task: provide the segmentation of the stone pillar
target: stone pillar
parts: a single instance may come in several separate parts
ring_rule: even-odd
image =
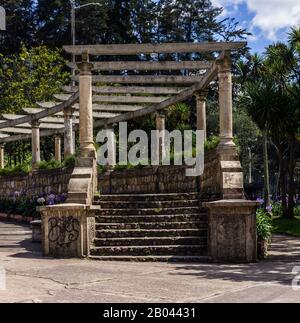
[[[61,137],[59,136],[55,136],[55,160],[59,161],[60,163],[62,159],[61,156]]]
[[[207,137],[207,133],[206,114],[206,93],[202,92],[200,92],[195,94],[196,99],[196,103],[197,121],[197,130],[203,130],[204,132],[204,138],[206,141]]]
[[[213,262],[220,263],[249,263],[257,261],[257,242],[256,219],[256,210],[259,203],[245,200],[223,200],[209,203],[203,203],[203,206],[209,209],[209,255]]]
[[[161,111],[156,114],[156,131],[157,129],[160,133],[161,134],[157,136],[158,146],[157,155],[156,157],[160,164],[161,164],[164,159],[166,156],[164,134],[165,130],[166,118],[165,112]]]
[[[80,94],[79,105],[80,114],[79,121],[79,137],[80,145],[79,156],[84,158],[89,157],[96,158],[96,153],[94,145],[93,134],[93,118],[92,95],[92,69],[93,65],[89,62],[88,55],[84,53],[82,63],[77,64],[80,71],[79,82],[79,96]]]
[[[40,125],[38,121],[36,121],[32,123],[32,167],[34,171],[41,160],[40,155],[40,129],[39,127]]]
[[[72,147],[74,155],[76,152],[76,131],[74,130],[74,126],[73,128],[73,132],[72,136],[73,142],[72,146],[73,145]],[[76,118],[77,117],[73,116],[73,127],[75,124]]]
[[[64,158],[65,158],[75,153],[73,143],[73,117],[74,109],[72,108],[66,108],[68,109],[64,109],[64,125],[65,129],[64,134]]]
[[[220,120],[220,137],[221,141],[220,143],[220,147],[234,147],[233,138],[233,127],[232,104],[233,99],[232,96],[232,82],[231,65],[231,61],[229,56],[225,56],[225,57],[217,62],[218,64],[219,91],[219,98]]]
[[[5,166],[5,161],[4,157],[5,157],[4,149],[4,145],[2,144],[0,144],[0,169],[3,169]]]
[[[115,141],[114,128],[106,128],[107,136],[108,153],[107,157],[107,161],[109,169],[113,169],[117,162],[116,153],[116,148],[115,150],[116,145]]]

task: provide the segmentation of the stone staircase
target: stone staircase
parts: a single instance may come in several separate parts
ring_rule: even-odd
[[[101,210],[97,211],[96,224],[96,237],[90,251],[91,259],[106,260],[143,261],[161,261],[204,262],[209,261],[207,236],[208,232],[207,213],[200,205],[197,193],[180,193],[176,194],[104,195],[96,199],[94,204],[101,206]]]

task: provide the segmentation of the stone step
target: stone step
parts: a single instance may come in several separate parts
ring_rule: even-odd
[[[206,221],[197,221],[199,222],[193,221],[194,222],[189,221],[191,222],[160,222],[138,223],[96,223],[96,230],[120,230],[125,229],[129,230],[140,229],[205,229],[209,226],[208,225]]]
[[[118,216],[120,215],[108,216],[100,216],[96,217],[96,223],[138,223],[143,222],[141,223],[158,222],[176,222],[203,221],[207,221],[207,214],[178,214],[174,215],[126,215]]]
[[[211,258],[207,256],[178,256],[167,255],[163,256],[90,256],[89,258],[93,260],[104,261],[124,261],[131,262],[129,261],[136,262],[169,262],[186,263],[190,262],[195,263],[207,263],[211,262]]]
[[[123,208],[130,209],[137,209],[156,208],[160,208],[193,207],[200,207],[199,200],[195,199],[197,200],[182,200],[160,201],[135,201],[137,202],[129,201],[99,201],[95,202],[95,205],[99,205],[104,209],[119,209]]]
[[[134,209],[122,209],[124,208],[118,209],[101,209],[96,211],[95,214],[97,216],[103,216],[124,215],[160,215],[187,214],[191,214],[200,213],[200,208],[198,207],[179,207],[175,208],[154,208],[138,209],[132,208]]]
[[[190,236],[207,237],[208,232],[207,228],[205,229],[144,229],[136,230],[138,229],[128,230],[124,229],[114,230],[96,230],[96,238],[123,238],[146,237],[183,237]]]
[[[207,237],[191,236],[185,237],[157,237],[127,238],[129,237],[123,238],[108,238],[104,239],[104,238],[94,240],[94,246],[98,247],[111,246],[113,247],[118,246],[153,246],[176,245],[197,245],[207,247]]]
[[[105,195],[103,195],[99,197],[95,197],[95,202],[96,204],[99,200],[102,201],[109,201],[107,202],[116,201],[126,201],[130,202],[130,201],[134,202],[139,201],[160,201],[181,200],[193,200],[198,199],[199,195],[200,194],[196,192],[194,193],[181,193],[159,194],[128,194],[130,195],[125,194]]]
[[[207,246],[202,247],[198,245],[174,245],[154,246],[148,245],[150,246],[133,246],[111,247],[92,247],[89,253],[93,256],[165,256],[169,255],[178,256],[207,256]]]

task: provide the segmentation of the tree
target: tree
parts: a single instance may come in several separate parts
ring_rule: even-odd
[[[18,51],[21,47],[22,43],[28,46],[31,46],[35,44],[35,24],[34,1],[30,0],[0,0],[0,6],[2,6],[6,9],[7,19],[6,17],[7,25],[7,30],[4,32],[0,32],[0,53],[7,54],[13,53]]]
[[[0,54],[0,107],[1,113],[22,113],[22,109],[36,107],[36,102],[51,100],[54,94],[58,94],[62,86],[67,82],[69,75],[65,70],[65,62],[61,55],[60,51],[56,50],[50,50],[43,46],[38,47],[31,49],[27,49],[24,45],[20,53],[5,57]],[[14,156],[8,160],[10,165],[27,161],[30,153],[30,146],[25,142],[16,142],[18,143],[7,144],[6,149],[9,155]],[[49,139],[44,142],[43,147],[45,158],[49,160],[53,145],[49,146],[51,142]]]
[[[278,89],[285,98],[282,109],[284,109],[281,122],[284,134],[285,134],[288,144],[287,168],[285,173],[288,173],[288,187],[287,191],[288,195],[288,211],[286,216],[291,219],[294,215],[294,208],[295,204],[294,200],[295,192],[295,185],[294,178],[296,162],[295,153],[296,155],[296,138],[300,128],[300,121],[299,117],[300,113],[300,28],[296,29],[292,29],[289,35],[289,39],[288,44],[278,43],[271,46],[267,49],[267,57],[266,64],[272,76],[273,82],[277,84]],[[282,185],[285,185],[283,177],[282,180]]]
[[[19,113],[23,108],[34,107],[36,102],[50,100],[54,94],[58,93],[68,79],[69,75],[65,70],[65,62],[61,55],[60,51],[56,50],[50,50],[43,46],[27,49],[24,45],[20,53],[5,57],[0,54],[0,84],[2,85],[0,89],[0,106],[1,112]]]

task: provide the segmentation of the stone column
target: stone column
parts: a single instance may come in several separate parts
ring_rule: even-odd
[[[220,120],[220,137],[221,141],[220,143],[220,147],[231,147],[235,146],[233,142],[233,127],[232,104],[232,82],[231,65],[231,61],[229,56],[225,56],[225,57],[217,62],[218,64],[219,91],[219,98]]]
[[[79,82],[79,95],[80,93],[79,106],[80,113],[79,122],[79,136],[80,144],[79,157],[87,158],[89,157],[96,158],[96,153],[94,145],[93,134],[93,118],[92,95],[92,69],[93,65],[89,62],[88,55],[84,53],[82,63],[77,64],[80,71]]]
[[[64,109],[64,125],[65,129],[64,134],[64,158],[65,158],[75,153],[73,146],[73,117],[74,109],[72,108],[66,108],[68,109]]]
[[[40,155],[40,127],[39,129],[40,123],[37,121],[36,121],[32,123],[32,166],[33,170],[37,168],[38,162],[39,164],[41,160]]]
[[[59,161],[60,163],[62,159],[61,156],[61,137],[59,136],[55,136],[55,160]]]
[[[4,149],[4,145],[2,144],[0,144],[0,169],[3,169],[5,166],[5,161],[4,156],[5,158],[4,154],[5,156]]]
[[[75,155],[76,151],[76,131],[74,130],[75,120],[76,122],[76,118],[77,117],[73,116],[73,132],[72,136],[73,142],[72,146],[73,144],[72,150],[73,148],[73,152]]]
[[[162,111],[161,111],[156,114],[156,131],[157,129],[160,133],[161,134],[157,136],[157,140],[159,144],[157,152],[157,160],[160,162],[158,163],[162,163],[162,162],[166,156],[165,145],[164,135],[166,120],[166,116],[164,112]]]
[[[114,128],[106,128],[107,140],[107,146],[108,150],[107,161],[109,169],[113,169],[116,164],[116,148],[115,150],[116,145],[115,141]]]
[[[196,100],[197,121],[197,130],[203,130],[204,132],[204,138],[206,141],[207,137],[207,133],[206,114],[206,95],[204,92],[200,92],[195,94]]]

